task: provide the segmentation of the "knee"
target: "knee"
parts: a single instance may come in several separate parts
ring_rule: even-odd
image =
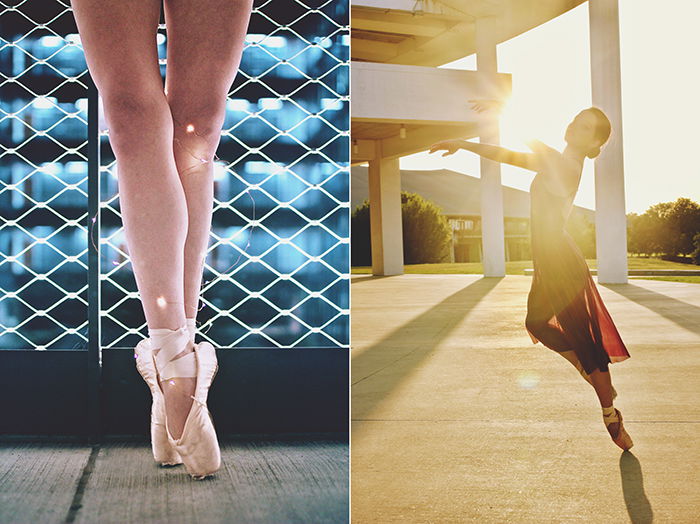
[[[211,161],[219,144],[226,111],[225,99],[220,103],[213,103],[194,106],[190,103],[187,107],[172,101],[170,105],[174,129],[173,137],[175,142],[181,144],[181,152],[175,147],[176,155],[186,153]]]
[[[102,96],[105,118],[108,125],[110,141],[122,141],[127,140],[131,137],[141,137],[144,130],[156,123],[162,123],[163,119],[167,114],[167,107],[163,95],[146,90],[130,89],[121,89],[107,93]]]
[[[539,327],[541,323],[531,316],[528,315],[525,320],[525,325],[528,331],[532,332],[533,333],[537,332]]]

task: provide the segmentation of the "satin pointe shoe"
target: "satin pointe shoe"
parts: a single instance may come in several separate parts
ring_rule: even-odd
[[[155,357],[155,364],[160,380],[164,381],[179,377],[196,377],[195,394],[190,396],[193,400],[192,404],[179,439],[174,439],[168,430],[167,413],[164,409],[164,424],[168,441],[174,450],[179,454],[186,469],[193,479],[200,480],[214,474],[221,466],[220,450],[212,417],[207,407],[208,390],[218,370],[218,363],[214,347],[209,342],[193,343],[187,338],[187,344],[193,344],[195,350],[182,357],[173,360],[173,356],[181,351],[175,344],[164,345]],[[195,359],[195,374],[184,370],[188,369],[187,359]]]
[[[165,419],[165,407],[163,394],[157,379],[157,374],[150,343],[150,339],[143,339],[137,345],[134,351],[137,369],[150,389],[152,396],[151,419],[151,439],[153,456],[156,462],[163,466],[173,466],[183,463],[179,454],[170,443],[166,432]]]
[[[619,429],[616,436],[611,436],[614,443],[624,450],[628,450],[633,446],[633,442],[623,425],[623,418],[621,413],[616,407],[613,412],[607,414],[603,410],[603,417],[606,427],[613,423],[619,422]]]

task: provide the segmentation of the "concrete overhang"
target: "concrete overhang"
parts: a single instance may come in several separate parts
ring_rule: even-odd
[[[546,22],[582,4],[586,0],[351,0],[351,60],[435,67],[476,53],[475,22],[477,18],[486,16],[495,17],[497,30],[494,38],[497,43],[506,41]]]
[[[511,74],[498,73],[494,83],[485,84],[485,75],[475,71],[444,69],[428,67],[360,62],[351,62],[352,135],[352,150],[351,161],[354,165],[377,157],[388,158],[403,156],[424,150],[432,142],[454,138],[469,138],[478,135],[478,124],[488,117],[473,110],[468,100],[490,98],[505,99],[511,94]],[[406,136],[400,136],[402,125]]]

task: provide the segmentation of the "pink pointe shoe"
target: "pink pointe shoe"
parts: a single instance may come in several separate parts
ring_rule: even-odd
[[[220,467],[220,450],[212,417],[206,405],[209,388],[218,370],[218,363],[214,347],[209,342],[194,343],[187,341],[195,347],[193,351],[180,358],[172,359],[171,344],[161,349],[155,357],[150,352],[152,368],[155,373],[155,382],[158,392],[154,397],[162,399],[162,418],[157,419],[158,424],[151,426],[158,432],[153,439],[155,456],[157,446],[161,457],[168,453],[165,449],[170,449],[173,457],[177,457],[178,463],[184,463],[187,472],[196,480],[201,480],[215,473]],[[191,396],[193,402],[185,422],[180,438],[175,440],[168,430],[167,417],[160,381],[183,377],[196,378],[195,394]],[[186,370],[191,367],[190,359],[194,359],[196,371],[194,375]],[[187,337],[187,332],[183,329],[172,332]]]
[[[151,421],[151,436],[152,450],[155,461],[164,466],[173,466],[183,463],[179,453],[173,448],[168,439],[165,423],[165,407],[163,393],[158,383],[157,374],[150,344],[150,339],[143,339],[137,345],[134,351],[137,369],[147,384],[152,394]]]
[[[633,442],[623,425],[623,418],[621,412],[616,408],[612,408],[615,410],[609,414],[603,413],[603,417],[605,425],[608,426],[613,423],[619,422],[619,429],[616,435],[611,437],[614,443],[624,450],[628,450],[633,446]]]
[[[192,404],[179,439],[175,440],[169,432],[166,412],[164,417],[167,438],[170,444],[181,457],[187,471],[195,480],[201,480],[214,473],[220,468],[220,450],[212,417],[206,405],[209,388],[218,370],[218,363],[214,347],[208,341],[195,344],[190,341],[188,331],[184,327],[177,331],[189,344],[193,344],[194,350],[182,357],[173,359],[178,350],[175,346],[166,344],[154,357],[160,380],[170,380],[171,378],[186,377],[196,378],[195,394],[190,396],[193,400]],[[187,359],[194,359],[196,373],[185,371],[192,368]]]

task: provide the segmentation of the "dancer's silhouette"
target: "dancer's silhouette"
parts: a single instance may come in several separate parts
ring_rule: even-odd
[[[595,389],[601,404],[605,424],[615,443],[623,449],[629,449],[633,442],[623,427],[621,412],[612,406],[616,392],[612,386],[608,364],[624,360],[630,356],[599,294],[583,255],[565,228],[579,184],[585,157],[596,158],[610,136],[611,126],[608,118],[599,108],[591,107],[580,112],[567,127],[565,138],[567,145],[562,153],[538,141],[529,142],[533,153],[517,152],[495,145],[453,140],[435,143],[429,153],[445,150],[442,156],[450,155],[460,149],[469,150],[494,161],[506,163],[538,172],[530,185],[531,213],[531,236],[534,273],[527,306],[526,328],[534,343],[540,342],[568,359]],[[485,106],[474,105],[479,111]]]

